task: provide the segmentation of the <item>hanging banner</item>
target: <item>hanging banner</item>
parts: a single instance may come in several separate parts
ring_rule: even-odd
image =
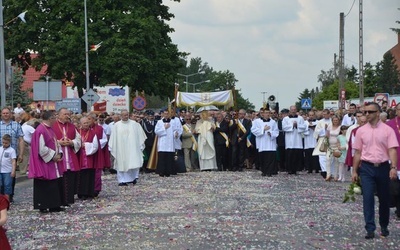
[[[197,93],[179,92],[177,94],[177,105],[178,107],[185,106],[206,106],[210,105],[223,106],[232,107],[233,105],[233,95],[231,90],[226,90],[228,91],[208,92]]]

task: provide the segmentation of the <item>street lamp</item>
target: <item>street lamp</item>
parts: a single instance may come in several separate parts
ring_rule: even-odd
[[[193,93],[196,92],[195,89],[196,86],[203,83],[207,83],[211,81],[209,80],[204,80],[206,81],[202,81],[195,83],[184,82],[186,83],[186,86],[191,85],[193,86]]]
[[[200,71],[192,74],[187,74],[187,75],[185,74],[177,73],[177,75],[181,76],[186,78],[186,92],[188,92],[188,78],[195,75],[201,74],[205,74],[205,72],[204,71]]]
[[[0,9],[1,7],[0,14],[0,61],[0,87],[1,95],[0,93],[1,99],[1,107],[4,108],[6,104],[6,86],[5,61],[4,42],[4,32],[3,13],[3,2],[4,1],[0,0]]]
[[[86,0],[84,0],[84,19],[85,41],[85,58],[86,70],[85,74],[86,78],[86,92],[88,92],[90,87],[90,83],[89,62],[89,56],[88,37],[88,33],[87,14],[87,4]],[[90,104],[87,104],[87,112],[91,112],[91,108]]]

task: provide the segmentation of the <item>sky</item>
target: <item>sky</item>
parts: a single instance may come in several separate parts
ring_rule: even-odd
[[[167,0],[162,3],[170,7],[170,12],[176,17],[168,23],[175,31],[171,36],[173,43],[177,44],[180,51],[190,53],[189,59],[199,57],[216,71],[228,70],[233,73],[238,81],[236,85],[243,97],[253,103],[257,109],[261,107],[264,99],[274,94],[281,108],[287,108],[295,103],[306,88],[310,90],[319,86],[317,79],[322,70],[330,70],[333,66],[335,52],[339,56],[339,16],[342,11],[346,15],[344,32],[345,46],[344,50],[346,66],[359,68],[359,0],[194,0],[183,0],[179,3]],[[389,28],[400,28],[396,21],[400,20],[400,0],[363,0],[363,54],[364,62],[375,64],[383,59],[383,54],[398,43],[397,34]]]

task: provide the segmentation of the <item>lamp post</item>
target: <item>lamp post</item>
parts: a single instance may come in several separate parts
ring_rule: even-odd
[[[84,17],[85,39],[85,51],[86,69],[86,74],[85,72],[86,78],[86,92],[89,91],[90,86],[89,69],[89,53],[88,40],[88,36],[87,11],[87,5],[86,0],[84,0]],[[91,107],[90,104],[87,104],[87,112],[90,112]]]
[[[186,84],[186,86],[191,85],[193,86],[193,94],[195,91],[195,87],[200,84],[208,82],[210,82],[210,80],[204,80],[206,81],[196,82],[198,83],[193,83],[185,82]]]
[[[0,0],[0,89],[1,95],[0,93],[1,101],[1,106],[3,109],[6,105],[6,81],[5,62],[4,41],[4,32],[3,11],[3,2],[4,1]]]
[[[200,71],[192,74],[187,74],[187,75],[185,74],[177,73],[177,75],[181,76],[186,78],[186,92],[188,92],[188,78],[195,75],[201,74],[205,74],[205,72],[204,71]]]

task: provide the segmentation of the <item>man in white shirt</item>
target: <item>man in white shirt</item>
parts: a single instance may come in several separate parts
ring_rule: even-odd
[[[347,114],[343,116],[342,123],[341,125],[348,126],[348,127],[354,124],[355,124],[356,120],[355,114],[356,110],[356,105],[353,103],[351,103],[349,107],[348,113]]]
[[[314,150],[312,155],[320,156],[319,157],[319,161],[321,170],[321,174],[325,180],[326,176],[326,152],[321,152],[319,149],[322,144],[324,141],[326,133],[326,128],[327,130],[328,125],[332,123],[331,118],[330,112],[328,109],[324,109],[323,112],[323,118],[317,122],[317,124],[314,131],[314,138],[317,139],[317,144]]]
[[[14,114],[20,114],[24,112],[24,109],[22,108],[20,103],[17,103],[17,107],[14,108]]]
[[[35,131],[34,124],[36,121],[36,119],[31,119],[23,124],[21,127],[24,135],[23,137],[24,141],[24,152],[23,159],[20,165],[19,166],[19,170],[21,175],[25,175],[27,172],[29,159],[30,157],[30,147],[32,136]]]

